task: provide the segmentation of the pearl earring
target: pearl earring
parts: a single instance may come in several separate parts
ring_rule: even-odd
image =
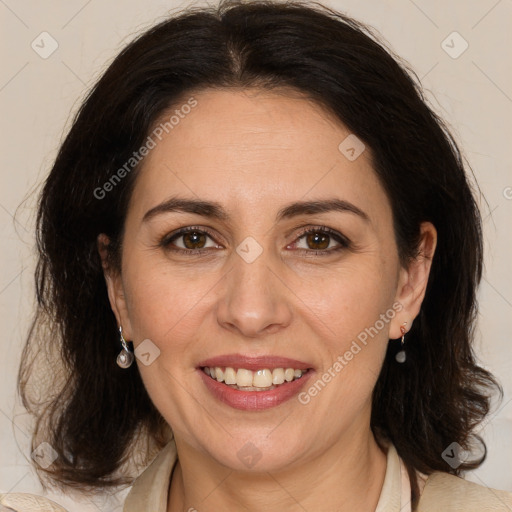
[[[134,360],[134,356],[132,352],[129,351],[127,344],[123,336],[122,331],[121,325],[119,328],[120,340],[123,347],[121,351],[118,355],[116,361],[119,367],[125,369],[130,367]]]

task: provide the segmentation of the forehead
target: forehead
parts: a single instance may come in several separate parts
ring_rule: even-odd
[[[372,168],[370,149],[366,148],[356,159],[349,159],[343,151],[346,140],[358,144],[349,130],[318,104],[295,93],[265,91],[254,89],[234,90],[217,89],[203,91],[192,95],[197,104],[193,108],[180,110],[180,103],[162,117],[162,123],[179,110],[179,120],[156,144],[145,159],[137,180],[132,200],[137,216],[143,216],[146,211],[173,194],[220,202],[244,215],[244,211],[254,212],[263,207],[266,211],[293,200],[338,196],[350,201],[378,217],[388,212],[387,198]],[[359,152],[362,146],[356,146],[355,150]]]

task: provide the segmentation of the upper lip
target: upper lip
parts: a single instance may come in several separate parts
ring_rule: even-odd
[[[226,354],[207,359],[199,363],[197,367],[224,367],[241,368],[254,371],[262,369],[289,368],[304,370],[311,369],[313,365],[297,360],[280,356],[267,355],[251,356],[240,354]]]

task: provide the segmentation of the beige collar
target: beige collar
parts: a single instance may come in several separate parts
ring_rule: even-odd
[[[167,512],[168,492],[172,470],[177,460],[175,441],[170,441],[161,451],[154,460],[135,481],[125,501],[123,512]],[[410,512],[411,508],[410,501],[410,485],[407,472],[393,445],[391,443],[388,448],[386,473],[379,501],[375,512]]]

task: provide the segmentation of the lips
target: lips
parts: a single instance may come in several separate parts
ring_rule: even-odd
[[[284,357],[267,355],[263,356],[246,356],[238,354],[230,354],[207,359],[199,363],[197,370],[204,384],[213,397],[233,408],[248,411],[256,411],[278,406],[299,393],[315,372],[311,364],[301,361]],[[242,386],[230,384],[225,382],[223,378],[218,379],[215,375],[210,375],[213,368],[217,369],[217,374],[222,374],[225,369],[229,368],[231,374],[235,368],[240,372],[248,373],[256,372],[256,374],[270,372],[274,374],[280,374],[283,368],[294,369],[296,374],[293,380],[279,379],[280,384],[272,385],[268,387]],[[260,386],[265,383],[252,382]]]

